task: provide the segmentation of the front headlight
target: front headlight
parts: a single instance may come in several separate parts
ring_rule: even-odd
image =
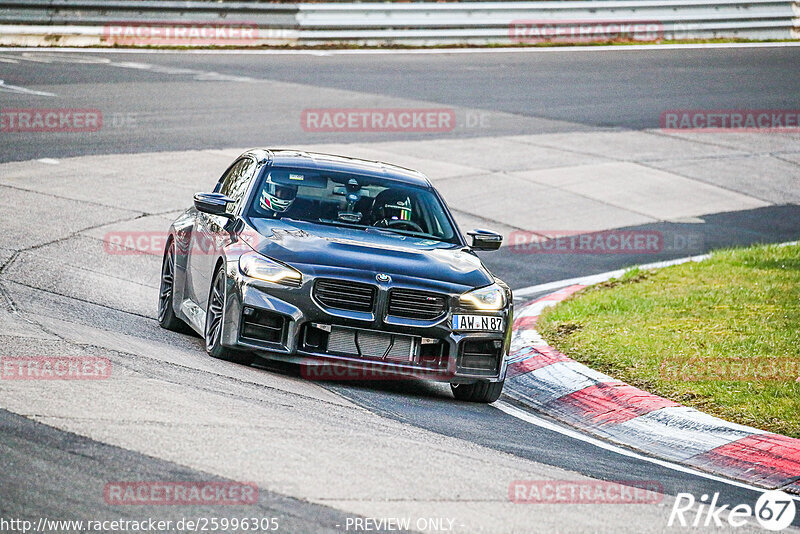
[[[486,287],[470,291],[461,295],[460,300],[461,304],[471,307],[478,310],[501,310],[506,304],[505,291],[496,283]]]
[[[239,267],[241,272],[250,277],[274,283],[290,286],[299,286],[302,281],[302,276],[300,272],[288,266],[274,261],[254,252],[250,252],[242,255],[239,260]]]

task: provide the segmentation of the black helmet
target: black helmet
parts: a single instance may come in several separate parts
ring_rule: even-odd
[[[375,221],[386,220],[396,220],[411,221],[412,217],[412,204],[408,194],[401,191],[387,189],[377,195],[373,204],[373,217]]]

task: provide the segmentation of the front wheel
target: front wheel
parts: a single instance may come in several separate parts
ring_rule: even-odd
[[[504,385],[504,381],[495,382],[481,381],[470,384],[463,384],[451,383],[451,389],[455,398],[461,401],[484,403],[492,403],[500,398]]]
[[[224,269],[219,269],[215,274],[209,296],[204,333],[206,352],[213,357],[224,360],[247,365],[253,362],[254,356],[249,353],[228,348],[221,345],[226,294],[225,284],[226,280]]]

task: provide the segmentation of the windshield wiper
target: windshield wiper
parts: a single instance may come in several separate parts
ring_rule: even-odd
[[[365,225],[361,225],[342,221],[337,221],[326,219],[320,219],[313,221],[302,221],[307,222],[314,224],[319,224],[331,226],[339,226],[351,228],[362,229],[369,228]]]
[[[412,237],[437,241],[437,242],[450,243],[450,241],[428,234],[411,231],[385,227],[380,227],[350,223],[342,221],[336,221],[328,219],[307,220],[303,219],[295,219],[288,217],[282,217],[281,220],[285,220],[330,226],[351,228],[365,230],[373,229],[377,231],[390,233]]]
[[[371,226],[366,228],[371,228],[379,231],[393,233],[417,238],[434,240],[438,242],[448,242],[445,240],[432,235],[428,234],[405,230],[383,227],[379,227]]]

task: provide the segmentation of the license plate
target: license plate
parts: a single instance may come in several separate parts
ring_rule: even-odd
[[[483,331],[504,332],[504,322],[501,317],[477,315],[465,315],[455,314],[453,317],[453,330],[472,330]]]

